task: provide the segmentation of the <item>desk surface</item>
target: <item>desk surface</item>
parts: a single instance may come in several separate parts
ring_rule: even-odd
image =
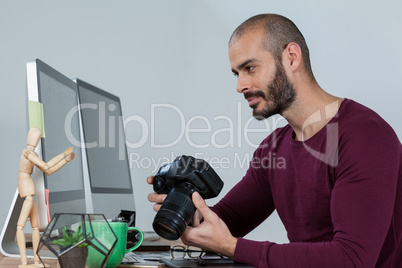
[[[20,258],[12,258],[3,256],[0,252],[0,267],[3,268],[13,268],[17,267],[20,263]],[[50,268],[57,268],[59,267],[57,259],[47,259],[42,261],[50,266]],[[156,241],[162,244],[174,245],[179,243],[180,245],[181,241],[170,241],[162,239],[160,239]],[[33,259],[29,259],[29,264],[33,264]],[[128,267],[126,266],[121,266],[124,267]]]
[[[0,252],[0,267],[3,268],[12,268],[19,267],[17,266],[21,263],[19,258],[11,258],[3,256]],[[49,265],[50,265],[51,268],[57,268],[58,266],[58,264],[57,259],[54,259],[50,260],[44,260],[45,263]],[[33,259],[32,258],[29,262],[30,264],[33,263]]]

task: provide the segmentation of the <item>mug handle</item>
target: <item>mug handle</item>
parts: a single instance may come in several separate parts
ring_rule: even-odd
[[[142,244],[143,240],[143,234],[141,230],[136,227],[128,227],[127,230],[134,230],[138,232],[140,236],[140,238],[137,244],[131,248],[130,249],[126,249],[126,252],[124,253],[128,253],[136,249]]]

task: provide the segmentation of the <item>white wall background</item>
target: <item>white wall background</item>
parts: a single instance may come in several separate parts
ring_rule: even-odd
[[[154,213],[146,197],[152,188],[144,181],[161,163],[155,165],[150,162],[171,159],[172,155],[187,154],[209,159],[213,158],[225,161],[221,166],[214,164],[215,169],[225,182],[224,194],[244,175],[246,168],[236,157],[243,159],[254,152],[253,144],[257,144],[277,125],[284,125],[284,120],[276,118],[261,122],[252,121],[248,127],[262,131],[244,134],[243,130],[251,116],[251,112],[242,96],[235,91],[236,79],[231,73],[227,53],[228,39],[235,27],[252,15],[263,13],[279,13],[292,19],[302,31],[310,48],[313,70],[321,86],[332,94],[353,99],[377,111],[394,129],[401,140],[402,134],[402,88],[400,80],[402,72],[402,21],[400,17],[402,2],[397,0],[331,1],[324,0],[252,1],[207,0],[199,1],[77,1],[21,1],[3,0],[0,4],[0,119],[1,125],[0,184],[0,227],[4,223],[17,183],[18,164],[21,151],[25,146],[27,132],[25,99],[26,61],[39,58],[69,77],[78,77],[119,96],[122,101],[123,112],[126,117],[134,115],[141,117],[147,122],[150,131],[143,134],[140,123],[132,122],[125,128],[128,141],[135,143],[144,137],[147,141],[142,147],[128,149],[134,160],[140,155],[142,162],[134,161],[131,169],[138,215],[137,226],[150,231]],[[254,239],[287,242],[286,234],[278,218],[274,216],[248,236]],[[180,120],[181,112],[190,128],[207,128],[206,120],[211,123],[211,131],[180,136],[185,127]],[[178,109],[180,113],[168,107],[155,109],[154,126],[151,125],[151,104],[169,104]],[[178,139],[178,143],[168,148],[155,148],[151,143],[151,128],[155,133],[155,144],[167,144]],[[233,124],[233,132],[227,131],[229,121],[217,116],[227,116]],[[197,148],[193,144],[206,145],[206,148]],[[225,146],[233,138],[233,147]],[[207,201],[212,205],[217,199]]]

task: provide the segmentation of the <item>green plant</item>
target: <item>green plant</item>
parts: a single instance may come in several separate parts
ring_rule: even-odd
[[[62,230],[63,236],[63,238],[54,240],[52,242],[53,244],[61,246],[66,248],[75,245],[84,239],[83,233],[81,231],[81,226],[80,224],[75,232],[68,230],[66,225]],[[78,248],[84,248],[88,246],[88,244],[84,242],[79,245]]]

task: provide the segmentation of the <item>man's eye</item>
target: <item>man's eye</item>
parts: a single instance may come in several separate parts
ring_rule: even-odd
[[[246,69],[249,73],[250,72],[256,67],[254,66],[247,66]]]
[[[237,79],[239,75],[237,72],[233,72],[233,74]]]

